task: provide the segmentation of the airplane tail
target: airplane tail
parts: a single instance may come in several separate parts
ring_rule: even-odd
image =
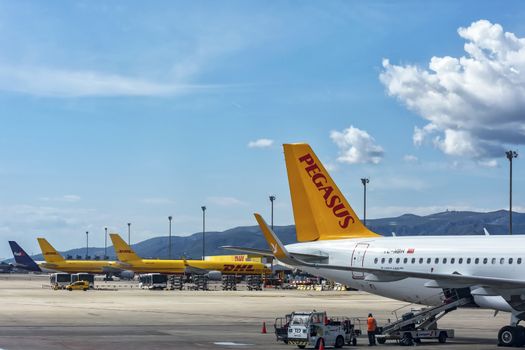
[[[15,267],[19,267],[29,271],[37,272],[41,272],[40,268],[32,258],[14,241],[9,241],[10,246],[16,263]]]
[[[37,238],[38,242],[40,246],[42,253],[46,262],[50,263],[59,262],[65,261],[63,257],[61,255],[46,239],[42,238]]]
[[[120,236],[121,235],[114,233],[110,233],[110,237],[113,243],[114,249],[117,256],[118,260],[124,262],[136,260],[142,260],[132,249]]]
[[[381,237],[375,233],[367,229],[362,223],[311,148],[308,144],[284,144],[284,151],[297,235],[297,240],[301,242],[307,241],[370,237]]]

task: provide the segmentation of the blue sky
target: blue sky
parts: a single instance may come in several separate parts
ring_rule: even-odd
[[[251,214],[256,210],[269,217],[269,194],[277,195],[275,221],[279,225],[293,224],[281,143],[304,141],[310,143],[358,212],[362,213],[362,176],[370,176],[368,217],[382,217],[406,213],[427,214],[448,209],[488,211],[507,208],[508,165],[500,150],[510,148],[519,150],[525,139],[525,124],[521,112],[525,103],[525,43],[525,7],[521,2],[439,1],[337,1],[221,2],[131,1],[0,1],[0,178],[3,185],[0,194],[0,257],[10,257],[7,240],[15,239],[31,252],[38,252],[36,236],[45,235],[60,251],[83,245],[86,229],[94,246],[103,246],[103,227],[125,234],[126,222],[132,222],[133,242],[167,233],[167,215],[174,215],[173,234],[184,235],[201,230],[201,205],[207,205],[207,229],[218,230],[255,223]],[[524,211],[523,160],[515,160],[515,209]]]

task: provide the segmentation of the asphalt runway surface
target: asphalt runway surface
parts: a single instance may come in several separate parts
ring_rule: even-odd
[[[393,310],[403,308],[398,313],[408,312],[413,305],[360,292],[276,290],[270,289],[256,292],[244,291],[154,291],[125,288],[125,282],[119,290],[67,291],[56,291],[42,287],[49,283],[45,276],[18,275],[0,276],[0,349],[8,350],[23,349],[267,349],[297,349],[293,346],[275,342],[273,331],[274,319],[292,311],[309,310],[327,311],[332,316],[365,317],[371,311],[380,323],[389,318],[394,319]],[[427,349],[496,349],[498,330],[510,320],[509,314],[500,313],[495,318],[492,310],[462,309],[445,316],[439,323],[440,328],[454,328],[457,336],[443,344],[432,341],[423,342],[419,347]],[[368,347],[367,338],[358,338],[357,349]],[[388,342],[376,348],[398,348],[397,344]],[[260,334],[264,321],[269,334]]]

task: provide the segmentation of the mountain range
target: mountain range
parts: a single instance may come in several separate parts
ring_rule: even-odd
[[[367,220],[367,226],[373,231],[384,236],[391,236],[393,232],[398,236],[443,235],[484,235],[484,227],[493,235],[508,234],[509,212],[504,210],[485,213],[462,211],[447,211],[430,215],[422,216],[407,214],[397,217]],[[206,255],[212,255],[235,254],[219,247],[229,245],[263,249],[268,249],[266,242],[258,226],[247,226],[234,228],[219,232],[214,231],[206,232]],[[202,255],[202,231],[188,236],[172,236],[172,258],[178,258],[183,257],[200,259]],[[137,254],[145,258],[168,258],[168,236],[158,236],[131,245]],[[289,226],[275,226],[274,230],[284,244],[296,243],[295,228],[294,224]],[[525,234],[525,214],[513,212],[513,234]],[[63,251],[64,256],[74,257],[86,255],[86,247]],[[104,253],[104,247],[89,247],[89,255],[102,257]],[[115,259],[115,255],[112,247],[107,248],[109,259]],[[42,254],[34,256],[34,260],[43,260]],[[50,243],[56,245],[56,241]],[[60,249],[57,244],[56,249]]]

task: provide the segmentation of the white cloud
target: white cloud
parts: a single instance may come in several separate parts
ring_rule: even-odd
[[[153,205],[163,205],[174,204],[174,201],[168,198],[160,197],[152,197],[148,198],[144,198],[140,201],[146,204]]]
[[[493,24],[485,20],[480,20],[465,28],[458,28],[458,34],[466,41],[464,48],[466,55],[458,58],[448,56],[431,58],[427,69],[411,65],[399,66],[391,64],[386,58],[383,62],[384,71],[379,75],[390,96],[395,96],[411,110],[417,113],[429,123],[422,128],[415,127],[413,139],[415,145],[420,146],[429,135],[434,134],[433,145],[446,154],[457,156],[466,156],[476,159],[488,159],[502,156],[507,144],[525,144],[525,127],[523,110],[525,110],[525,38],[518,38],[513,33],[505,32],[499,24]]]
[[[246,205],[246,203],[236,198],[232,197],[208,197],[206,201],[208,203],[214,204],[215,205],[224,207],[237,206],[242,206]]]
[[[57,197],[41,197],[40,199],[41,201],[52,202],[66,202],[70,203],[77,202],[81,200],[81,197],[77,195],[69,194],[71,195],[65,195]]]
[[[498,166],[499,164],[497,160],[495,159],[489,159],[487,160],[482,160],[478,161],[478,164],[482,166],[490,168],[494,168]]]
[[[418,157],[414,155],[405,155],[403,158],[404,161],[408,163],[414,163],[418,161]]]
[[[333,131],[330,133],[330,137],[334,143],[338,146],[340,155],[337,159],[339,162],[352,164],[359,163],[370,163],[377,164],[382,160],[384,153],[383,148],[375,143],[375,139],[365,131],[352,126],[340,132],[338,131]]]
[[[213,88],[218,86],[203,85],[181,84],[173,82],[157,82],[144,79],[96,71],[70,70],[47,68],[8,66],[0,66],[0,90],[40,96],[61,97],[113,96],[171,96]]]
[[[263,138],[252,141],[251,140],[248,144],[248,147],[251,148],[267,148],[272,146],[274,142],[274,140]]]

